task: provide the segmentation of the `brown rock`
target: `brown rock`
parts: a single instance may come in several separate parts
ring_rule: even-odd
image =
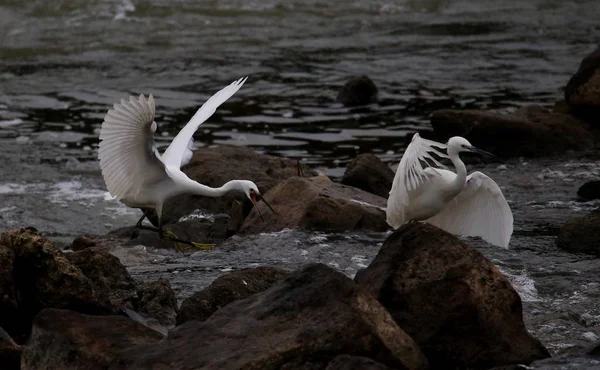
[[[178,306],[175,294],[170,285],[169,281],[164,278],[159,278],[158,280],[144,284],[139,288],[138,292],[139,300],[138,305],[140,313],[148,317],[154,318],[162,325],[166,327],[171,327],[175,325]]]
[[[577,72],[571,78],[568,82],[565,88],[565,100],[570,106],[571,112],[588,120],[592,125],[597,125],[597,121],[600,115],[600,46],[583,59]]]
[[[21,369],[21,360],[22,348],[16,344],[4,329],[0,327],[0,368],[3,370],[17,370]]]
[[[386,206],[385,199],[358,189],[332,182],[323,177],[301,178],[296,177],[286,180],[263,196],[277,213],[273,214],[263,205],[259,205],[264,219],[264,223],[260,218],[257,211],[253,209],[239,232],[243,234],[278,231],[286,228],[299,228],[333,231],[359,230],[383,231],[388,229],[385,212],[382,208]]]
[[[540,342],[528,333],[523,323],[521,299],[509,282],[487,258],[449,233],[425,223],[415,223],[402,226],[385,241],[379,253],[369,267],[358,272],[354,280],[383,304],[402,328],[415,339],[429,360],[431,369],[476,368],[485,368],[514,363],[530,363],[535,360],[549,357],[549,353]]]
[[[366,75],[362,75],[353,78],[344,85],[337,96],[336,100],[344,105],[349,107],[366,105],[377,101],[377,97],[378,91],[376,86],[372,80]]]
[[[88,235],[78,235],[73,241],[71,245],[71,249],[74,251],[78,251],[96,246],[96,242],[93,238]]]
[[[207,147],[196,150],[189,164],[181,169],[192,179],[208,186],[219,187],[231,180],[238,179],[250,180],[256,183],[261,193],[265,193],[278,183],[290,177],[298,175],[298,161],[290,159],[255,153],[251,148],[227,145],[221,145],[217,147]],[[163,210],[163,223],[173,223],[182,217],[197,209],[205,210],[211,212],[220,212],[227,213],[231,210],[234,197],[230,195],[223,197],[215,198],[187,195],[183,195],[174,198],[168,202]],[[308,176],[313,176],[317,173],[301,164],[303,175]]]
[[[371,358],[383,364],[400,369],[427,369],[427,363],[414,342],[394,322],[387,311],[372,297],[362,292],[350,279],[322,264],[313,264],[291,274],[282,282],[265,291],[231,303],[218,311],[205,321],[192,320],[172,330],[166,340],[156,344],[134,347],[124,351],[109,369],[168,369],[172,370],[205,368],[224,369],[267,370],[284,369],[289,370],[325,368],[329,362],[339,354],[358,355]]]
[[[553,155],[564,153],[569,150],[584,150],[592,148],[594,144],[594,139],[590,125],[567,114],[549,111],[535,105],[521,108],[513,114],[501,114],[493,112],[472,110],[459,111],[455,110],[443,110],[432,112],[431,123],[437,135],[442,142],[453,136],[462,136],[469,140],[473,145],[502,157],[513,157],[517,156],[534,157]]]
[[[16,319],[18,315],[17,292],[15,288],[14,273],[13,267],[14,261],[14,254],[12,250],[0,243],[0,327],[3,328],[13,336],[18,334],[20,330],[19,322]]]
[[[341,355],[334,358],[327,366],[326,370],[392,370],[392,369],[382,364],[365,357],[344,355]]]
[[[341,183],[346,185],[355,187],[379,196],[387,199],[389,195],[395,174],[391,169],[376,156],[372,154],[361,154],[354,159],[348,166],[342,178]]]
[[[153,343],[163,339],[162,335],[128,318],[121,316],[89,316],[66,310],[50,309],[44,309],[36,317],[33,323],[32,336],[22,355],[22,370],[38,369],[53,370],[95,370],[106,369],[117,353],[132,346],[147,343]]]
[[[557,246],[562,249],[574,253],[584,253],[600,257],[600,212],[596,211],[588,215],[579,217],[569,221],[562,226],[557,237],[556,242]]]
[[[246,298],[251,295],[263,291],[280,282],[288,275],[287,271],[281,269],[270,267],[259,267],[257,268],[245,269],[229,273],[218,278],[214,281],[205,289],[192,295],[183,301],[177,315],[177,325],[180,325],[187,321],[194,320],[204,321],[219,309],[236,300]]]

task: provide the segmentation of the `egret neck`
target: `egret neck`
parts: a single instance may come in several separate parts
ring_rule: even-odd
[[[450,159],[455,167],[456,171],[456,176],[452,182],[451,186],[448,190],[453,194],[453,196],[461,192],[466,182],[467,172],[464,163],[460,160],[457,149],[450,147],[452,148],[448,148],[448,155]]]

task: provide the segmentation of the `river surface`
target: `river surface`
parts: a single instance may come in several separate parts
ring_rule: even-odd
[[[360,153],[374,153],[395,168],[413,132],[430,130],[428,115],[441,108],[512,110],[529,103],[552,106],[583,57],[598,45],[600,7],[593,1],[540,0],[515,2],[506,0],[304,1],[80,0],[42,1],[0,0],[0,231],[21,226],[34,226],[55,240],[66,244],[81,233],[101,234],[135,222],[139,213],[111,200],[103,184],[96,158],[99,129],[106,110],[115,102],[132,94],[154,94],[157,103],[158,143],[163,149],[205,99],[235,79],[249,74],[248,82],[196,134],[196,146],[223,144],[244,145],[262,153],[297,158],[334,179],[341,177],[348,162]],[[554,244],[558,227],[566,221],[598,207],[598,203],[578,203],[575,191],[583,182],[600,177],[597,156],[570,156],[561,158],[531,160],[513,159],[501,164],[470,164],[467,169],[484,171],[499,183],[514,212],[515,230],[509,251],[498,249],[476,239],[464,239],[493,260],[522,295],[527,326],[554,353],[600,342],[600,262],[592,258],[560,251]],[[287,230],[240,239],[235,236],[211,252],[186,255],[139,246],[114,250],[136,279],[143,281],[167,276],[181,300],[209,284],[214,278],[234,269],[262,265],[294,269],[308,262],[323,262],[351,276],[372,261],[387,234],[331,234]],[[347,109],[334,101],[339,90],[350,77],[365,74],[371,77],[379,89],[379,102],[366,107]],[[594,368],[593,359],[569,359],[568,368]],[[543,368],[562,368],[558,362]]]

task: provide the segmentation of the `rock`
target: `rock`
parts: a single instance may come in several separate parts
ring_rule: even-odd
[[[123,352],[111,365],[110,370],[125,369],[195,369],[199,368],[228,369],[296,370],[305,369],[322,369],[339,354],[364,356],[396,369],[427,369],[427,362],[411,338],[397,326],[387,311],[373,298],[359,289],[350,279],[322,264],[312,264],[289,275],[284,281],[273,286],[267,290],[233,302],[222,308],[204,321],[191,320],[172,330],[166,340],[154,344],[133,347]]]
[[[344,355],[341,355],[334,358],[328,365],[326,370],[390,370],[392,369],[382,364],[365,357]]]
[[[87,235],[78,235],[73,241],[71,245],[71,250],[76,251],[78,251],[96,246],[96,242],[91,236]]]
[[[588,119],[593,124],[597,121],[600,111],[600,46],[583,59],[577,72],[571,78],[568,82],[564,90],[565,100],[570,106],[571,112]]]
[[[178,307],[177,300],[168,280],[164,278],[159,278],[158,280],[144,284],[138,289],[138,294],[139,298],[138,305],[140,313],[148,317],[154,318],[162,325],[166,327],[171,327],[175,325]]]
[[[376,156],[372,154],[361,154],[354,159],[348,166],[342,178],[341,183],[346,185],[355,187],[387,199],[390,192],[395,174],[391,169]]]
[[[439,139],[444,142],[452,136],[463,136],[479,148],[490,152],[501,157],[535,157],[561,154],[571,150],[584,150],[592,148],[594,144],[594,136],[591,132],[590,125],[568,114],[548,111],[537,105],[533,105],[520,108],[515,114],[501,114],[489,111],[467,110],[462,111],[452,110],[441,110],[433,112],[431,119],[431,123]]]
[[[594,181],[588,181],[578,189],[577,194],[580,198],[586,201],[597,199],[600,199],[600,183],[599,179]]]
[[[376,86],[372,80],[366,75],[355,77],[350,80],[343,86],[336,99],[339,102],[348,107],[366,105],[377,101],[377,97],[378,91]]]
[[[64,254],[70,262],[81,270],[85,276],[92,281],[96,291],[105,293],[108,297],[114,313],[119,312],[122,307],[134,308],[137,298],[136,285],[126,269],[120,262],[118,258],[103,250],[97,250],[85,249],[77,252]]]
[[[91,314],[108,314],[114,311],[109,300],[107,292],[99,290],[92,280],[88,277],[66,257],[61,253],[45,238],[33,228],[6,231],[0,239],[0,245],[12,251],[14,255],[13,268],[13,275],[15,292],[19,298],[16,316],[4,318],[12,321],[12,326],[6,328],[11,336],[20,343],[27,338],[33,317],[42,309],[48,307],[63,308]]]
[[[384,243],[379,253],[369,267],[358,272],[354,280],[375,297],[386,307],[400,327],[413,337],[429,360],[431,369],[474,368],[484,368],[517,363],[530,363],[535,360],[549,357],[549,353],[540,342],[528,333],[523,323],[521,299],[504,275],[483,255],[447,232],[425,223],[405,224],[393,233]]]
[[[183,172],[187,174],[190,178],[205,185],[213,187],[219,187],[231,180],[238,179],[250,180],[255,182],[261,193],[265,193],[281,181],[293,176],[297,176],[299,163],[295,160],[256,153],[251,148],[227,145],[221,145],[217,147],[208,147],[197,149],[194,153],[190,163],[182,168]],[[163,224],[174,223],[182,217],[198,209],[214,213],[229,213],[235,198],[230,195],[223,197],[215,198],[187,195],[183,195],[172,198],[165,206],[163,210]],[[304,165],[300,165],[305,176],[313,176],[317,174]]]
[[[263,223],[255,208],[251,211],[240,231],[241,234],[279,231],[285,228],[296,228],[313,229],[339,232],[347,230],[359,230],[384,231],[388,229],[384,207],[386,207],[386,199],[374,195],[355,188],[332,182],[322,177],[304,178],[295,177],[285,181],[263,196],[278,214],[273,214],[263,205],[259,204],[264,219]]]
[[[12,250],[5,246],[0,241],[0,327],[7,331],[13,336],[18,335],[20,327],[19,322],[15,319],[19,316],[17,300],[17,292],[15,288],[14,273],[13,267],[14,261],[14,254]]]
[[[19,370],[21,367],[21,360],[22,348],[13,341],[6,331],[0,327],[0,359],[1,369],[6,370]]]
[[[229,273],[218,278],[214,281],[205,289],[192,295],[183,301],[177,315],[177,325],[180,325],[187,321],[194,320],[204,321],[219,309],[236,300],[242,299],[256,293],[261,292],[280,282],[288,275],[287,271],[281,269],[270,267],[259,267],[257,268],[245,269]]]
[[[558,247],[569,252],[576,253],[584,253],[600,257],[600,211],[596,211],[588,215],[573,219],[561,226],[556,242]]]
[[[66,310],[50,309],[44,309],[34,319],[31,338],[22,355],[22,370],[44,369],[49,370],[58,369],[87,370],[106,369],[117,353],[132,346],[147,343],[153,343],[163,339],[162,335],[128,318],[121,316],[89,316]]]

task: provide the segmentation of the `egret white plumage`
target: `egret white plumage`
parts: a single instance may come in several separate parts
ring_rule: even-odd
[[[387,204],[387,223],[395,229],[410,221],[425,221],[451,233],[468,236],[478,236],[490,243],[507,249],[513,230],[513,217],[510,208],[499,187],[491,178],[480,172],[474,172],[467,176],[466,167],[459,157],[459,152],[473,152],[493,156],[493,154],[477,149],[463,137],[453,137],[445,144],[421,138],[417,132],[404,154],[397,169]],[[456,169],[456,173],[450,171],[431,154],[450,159]],[[447,149],[447,154],[439,150]]]
[[[122,99],[120,104],[116,104],[107,113],[101,128],[99,150],[98,155],[104,180],[110,194],[115,198],[131,208],[154,208],[158,218],[158,228],[142,226],[145,215],[141,217],[136,225],[141,228],[157,231],[162,240],[164,236],[161,220],[161,215],[165,202],[177,195],[185,193],[211,197],[218,197],[231,193],[244,194],[261,213],[257,203],[260,199],[274,212],[262,197],[256,185],[252,181],[242,180],[233,180],[216,189],[199,183],[189,178],[180,168],[192,159],[193,135],[201,124],[214,114],[217,108],[237,92],[246,81],[247,77],[238,80],[217,92],[202,105],[188,123],[180,131],[161,156],[154,141],[154,134],[158,124],[154,121],[155,113],[155,101],[151,94],[147,100],[143,94],[137,99],[131,96],[129,101]],[[167,239],[177,242],[189,244],[202,248],[208,246],[178,239],[170,234]]]

